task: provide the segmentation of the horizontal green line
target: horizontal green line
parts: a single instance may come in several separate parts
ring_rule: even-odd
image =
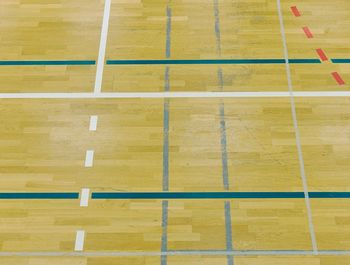
[[[96,62],[92,60],[52,60],[54,61],[48,60],[28,60],[26,61],[0,61],[0,66],[29,66],[48,65],[95,65]]]
[[[330,60],[334,63],[350,63],[350,59],[343,58],[341,59],[332,59]]]
[[[92,199],[259,199],[298,198],[304,198],[304,192],[92,192]],[[310,192],[309,195],[310,198],[350,198],[350,192]]]
[[[79,197],[79,193],[75,192],[68,193],[68,192],[57,193],[43,192],[37,192],[39,193],[31,192],[27,192],[29,193],[24,192],[18,193],[13,193],[9,192],[7,193],[0,193],[0,199],[78,199]]]
[[[299,198],[304,198],[304,192],[93,192],[91,198],[94,199],[277,199],[282,198],[286,199]],[[4,193],[0,193],[0,199],[79,199],[79,192],[6,192]],[[309,198],[350,198],[350,192],[309,192]]]
[[[168,59],[166,60],[108,60],[105,62],[109,65],[155,65],[176,64],[285,64],[285,59],[209,59],[187,60],[172,60]],[[289,59],[289,63],[294,64],[315,64],[320,63],[320,59]]]

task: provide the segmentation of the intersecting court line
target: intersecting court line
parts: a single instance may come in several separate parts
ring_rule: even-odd
[[[305,206],[306,204],[308,223],[310,236],[313,250],[316,255],[318,250],[316,238],[315,231],[313,223],[312,214],[307,183],[307,181],[304,164],[302,149],[296,111],[291,73],[289,62],[288,50],[287,46],[285,30],[284,26],[283,17],[280,0],[276,0],[280,27],[281,35],[282,39],[284,56],[285,60],[285,66],[287,78],[288,88],[290,95],[290,99],[292,116],[295,134],[299,163],[300,173],[302,181],[305,199]]]
[[[95,83],[94,92],[97,93],[101,92],[102,87],[102,83],[104,66],[105,57],[107,42],[108,30],[111,5],[111,0],[105,0],[105,3],[104,12],[102,25],[100,42],[98,60],[97,64],[96,71]]]

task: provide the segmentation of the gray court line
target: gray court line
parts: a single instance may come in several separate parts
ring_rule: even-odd
[[[237,250],[233,251],[219,250],[204,250],[200,251],[182,250],[177,251],[155,252],[132,252],[112,251],[108,252],[104,251],[87,252],[81,251],[83,252],[0,252],[0,257],[124,257],[137,256],[141,257],[150,256],[201,256],[205,255],[216,256],[225,256],[229,255],[234,256],[316,256],[315,252],[311,250],[310,251],[304,250]],[[318,250],[318,256],[350,256],[350,250]]]
[[[225,112],[225,108],[223,100],[221,98],[220,111],[220,126],[221,142],[222,164],[222,169],[223,183],[225,191],[229,190],[228,168],[227,157],[227,138],[226,131]],[[233,251],[232,235],[231,220],[231,201],[225,201],[224,204],[225,221],[226,243],[226,251]],[[217,53],[220,58],[221,56],[221,41],[220,20],[219,5],[218,0],[214,0],[213,3],[214,7],[215,27],[216,42],[217,48]],[[219,87],[221,92],[223,92],[224,80],[222,68],[219,65],[217,74]],[[227,255],[227,265],[233,265],[234,263],[232,255]]]
[[[164,110],[163,133],[163,187],[163,191],[169,191],[169,103],[169,98],[164,98]],[[168,201],[166,200],[162,202],[162,227],[161,250],[163,253],[167,251],[167,243],[168,239],[167,236],[168,214]],[[167,12],[166,37],[166,58],[169,59],[171,55],[171,25],[172,19],[171,0],[168,0],[166,14]],[[165,78],[164,91],[169,93],[170,89],[170,69],[168,64],[165,69]],[[161,265],[167,265],[167,255],[161,255]]]
[[[217,44],[217,51],[220,57],[221,57],[221,40],[220,23],[219,6],[218,0],[214,0],[214,7],[215,25],[216,42]]]
[[[290,96],[291,108],[292,115],[295,132],[296,142],[298,154],[300,168],[300,172],[302,180],[305,197],[305,202],[307,210],[308,223],[312,245],[313,250],[316,255],[318,250],[312,217],[312,214],[309,196],[306,176],[304,163],[301,143],[296,112],[292,81],[290,68],[289,61],[288,51],[284,26],[283,17],[280,0],[276,0],[277,2],[278,13],[280,25],[281,34],[282,38],[284,55],[285,61],[286,74],[287,76],[288,88]]]
[[[172,14],[171,5],[170,7],[171,0],[168,1],[167,10],[167,18],[166,35],[166,58],[170,58],[171,50],[171,36]]]

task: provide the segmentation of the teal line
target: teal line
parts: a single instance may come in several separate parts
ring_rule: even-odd
[[[78,199],[79,197],[79,193],[75,192],[67,193],[69,192],[55,193],[45,192],[41,193],[27,192],[29,193],[22,192],[24,193],[13,193],[9,192],[7,193],[0,193],[0,199]]]
[[[309,192],[309,197],[312,198],[350,198],[350,192]]]
[[[31,66],[50,65],[95,65],[96,62],[93,60],[51,60],[53,61],[47,60],[29,60],[27,61],[0,61],[0,66]]]
[[[219,199],[256,198],[304,198],[304,192],[92,192],[92,199]]]
[[[304,192],[93,192],[91,198],[94,199],[274,199],[283,198],[287,199],[294,198],[304,198]],[[0,199],[79,199],[79,192],[4,192],[0,194]],[[350,198],[350,192],[309,192],[309,198]]]
[[[304,198],[304,192],[92,192],[92,199],[279,199]],[[310,198],[350,198],[350,192],[309,192]]]
[[[106,63],[108,65],[161,65],[168,64],[166,65],[191,64],[212,64],[216,65],[221,64],[284,64],[286,60],[282,59],[206,59],[180,60],[167,59],[163,60],[107,60]],[[289,64],[316,64],[321,63],[319,59],[289,59]]]
[[[331,59],[332,63],[350,63],[350,59],[343,58],[341,59]]]

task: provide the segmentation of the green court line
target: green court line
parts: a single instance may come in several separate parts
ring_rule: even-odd
[[[184,60],[180,60],[166,59],[164,60],[107,60],[106,63],[108,65],[163,65],[196,64],[200,65],[211,64],[217,65],[224,64],[285,64],[285,59],[202,59]],[[289,59],[289,64],[318,64],[322,62],[318,59]]]
[[[287,199],[294,198],[304,198],[304,192],[92,192],[92,199],[274,199],[283,198]],[[309,198],[350,198],[350,192],[309,192]]]
[[[336,59],[331,59],[332,63],[350,63],[350,59],[344,58],[340,58]]]
[[[79,193],[75,192],[63,192],[59,193],[53,192],[19,192],[21,193],[13,192],[7,192],[5,193],[0,193],[0,199],[78,199],[79,197]]]
[[[283,199],[304,198],[304,192],[93,192],[91,196],[92,199]],[[0,199],[79,199],[79,192],[5,192],[0,194]],[[350,192],[309,192],[309,198],[350,198]]]
[[[16,61],[0,61],[0,66],[36,66],[55,65],[95,65],[96,62],[93,60],[22,60],[18,60]]]

